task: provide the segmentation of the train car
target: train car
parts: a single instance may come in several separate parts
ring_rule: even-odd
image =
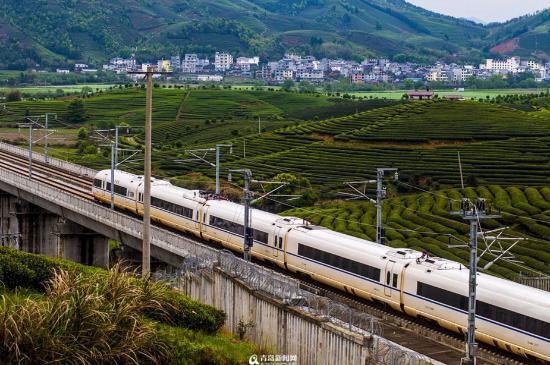
[[[203,214],[201,225],[201,236],[206,239],[217,242],[228,248],[238,252],[243,252],[244,228],[244,209],[242,205],[223,200],[208,200],[203,208]],[[269,261],[279,266],[284,267],[284,246],[286,234],[291,228],[304,223],[302,219],[290,217],[285,217],[255,209],[250,209],[250,225],[253,230],[254,243],[251,252],[254,257],[265,261]]]
[[[139,189],[142,183],[142,177],[119,170],[115,170],[114,175],[114,201],[116,207],[137,213],[136,201],[143,198],[139,196]],[[109,203],[111,202],[111,170],[102,170],[96,174],[93,181],[92,192],[93,196],[100,202]]]
[[[360,297],[386,304],[411,316],[425,318],[457,333],[466,333],[468,301],[468,269],[459,263],[439,258],[432,258],[423,253],[408,249],[395,249],[317,226],[297,217],[285,217],[251,208],[251,224],[254,234],[254,243],[251,253],[254,258],[271,262],[292,272],[309,276],[313,279]],[[550,293],[480,273],[478,277],[477,326],[476,339],[522,356],[550,362]],[[189,232],[238,252],[243,252],[244,218],[244,207],[238,203],[204,197],[200,192],[176,187],[165,181],[152,179],[151,214],[152,219],[177,229]],[[116,170],[115,175],[115,206],[143,215],[143,177]],[[97,200],[108,204],[111,200],[110,170],[99,171],[94,180],[92,192]]]
[[[476,323],[476,338],[481,341],[510,352],[526,357],[550,360],[550,295],[546,292],[485,274],[479,272],[477,280]],[[467,330],[468,292],[469,270],[459,263],[437,258],[427,258],[407,268],[404,272],[404,306],[408,314],[429,319],[450,330],[464,334]]]

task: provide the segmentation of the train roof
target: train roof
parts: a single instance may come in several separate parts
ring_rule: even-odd
[[[279,215],[261,210],[252,208],[250,212],[253,224],[260,222],[267,225],[273,225],[277,224],[283,226],[290,226],[301,225],[309,223],[303,219],[296,217],[283,217]],[[244,215],[244,205],[225,200],[212,199],[207,201],[207,205],[214,209],[211,214],[220,215],[220,218],[233,219],[233,220],[238,219]]]
[[[391,248],[377,243],[331,230],[324,227],[313,225],[302,225],[294,229],[294,232],[301,232],[309,242],[315,241],[321,247],[333,247],[341,254],[346,254],[351,257],[359,252],[363,252],[367,254],[383,257]]]

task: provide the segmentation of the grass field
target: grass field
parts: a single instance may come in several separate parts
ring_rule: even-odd
[[[466,89],[464,92],[460,92],[452,90],[433,90],[433,92],[441,97],[449,95],[460,95],[467,99],[477,99],[481,98],[485,99],[488,96],[492,98],[498,95],[523,94],[538,93],[547,89],[498,89],[476,90],[470,90]],[[384,98],[398,100],[409,90],[395,90],[391,91],[369,92],[351,92],[350,95],[355,95],[356,97],[379,98]]]
[[[100,90],[106,90],[113,86],[113,84],[80,84],[76,85],[67,85],[45,86],[39,86],[17,87],[12,88],[4,87],[0,87],[0,92],[8,92],[11,90],[16,89],[20,91],[24,94],[42,94],[55,93],[59,90],[63,90],[64,93],[81,93],[83,88],[88,87],[92,88],[94,92]]]

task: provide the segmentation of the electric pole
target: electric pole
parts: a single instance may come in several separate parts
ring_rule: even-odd
[[[28,158],[29,162],[28,171],[28,175],[29,179],[32,179],[33,172],[32,165],[32,135],[33,127],[34,123],[30,122],[32,123],[19,123],[18,126],[19,128],[24,127],[22,128],[27,128],[29,129],[28,140]]]
[[[220,151],[221,147],[229,147],[230,149],[230,154],[232,154],[232,145],[226,144],[216,144],[216,149],[215,147],[216,153],[216,190],[214,194],[219,195],[221,191],[220,186]]]
[[[469,249],[469,286],[468,315],[466,351],[465,356],[461,362],[464,365],[476,365],[476,353],[477,345],[475,338],[476,296],[477,274],[477,247],[478,226],[483,219],[491,219],[500,218],[500,215],[495,215],[487,214],[487,203],[485,199],[479,198],[473,203],[465,197],[461,201],[461,208],[459,212],[452,212],[452,214],[461,215],[463,219],[469,222],[470,228],[470,235],[468,247]]]
[[[49,162],[48,149],[48,138],[49,134],[48,130],[49,126],[49,115],[55,115],[55,119],[57,120],[57,113],[46,113],[44,114],[45,118],[45,126],[44,124],[45,129],[44,142],[44,148],[45,162],[47,163]]]
[[[377,193],[376,197],[377,219],[376,225],[377,231],[376,238],[376,242],[383,245],[385,244],[384,229],[382,223],[382,201],[387,195],[386,189],[383,185],[383,179],[386,172],[394,172],[394,181],[397,181],[398,177],[397,168],[377,168]]]
[[[142,260],[142,277],[148,278],[150,274],[150,222],[151,190],[151,171],[152,137],[152,104],[153,74],[168,74],[171,72],[157,72],[152,69],[152,67],[148,67],[146,71],[132,71],[127,73],[132,74],[144,74],[146,81],[145,135],[144,185],[143,205],[144,209],[143,221],[144,223],[143,227]]]
[[[97,133],[102,141],[108,141],[108,144],[100,145],[101,146],[109,146],[111,150],[111,177],[110,175],[111,183],[111,187],[110,191],[111,195],[111,209],[115,209],[114,202],[114,197],[115,193],[114,189],[115,181],[115,172],[118,167],[118,154],[119,148],[118,144],[119,134],[119,128],[127,128],[127,134],[129,130],[127,126],[116,126],[112,129],[100,130],[95,130],[95,133]],[[111,133],[114,131],[115,136],[114,141],[111,138]]]
[[[233,150],[233,145],[229,144],[216,144],[215,148],[196,149],[192,150],[186,150],[185,152],[193,156],[193,158],[189,159],[179,160],[175,160],[175,162],[185,163],[186,162],[201,161],[206,163],[215,168],[216,174],[216,181],[215,194],[219,195],[221,191],[220,186],[220,170],[221,162],[220,164],[221,150],[222,147],[229,147],[229,153],[232,154]],[[215,163],[210,162],[206,159],[206,155],[211,151],[215,152]],[[198,154],[202,152],[202,155]]]
[[[238,170],[230,170],[230,172],[236,172],[243,173],[244,179],[244,230],[243,257],[246,261],[250,261],[251,256],[250,252],[253,245],[253,230],[250,225],[250,206],[252,199],[252,194],[250,190],[250,180],[252,176],[251,170],[247,169],[240,169]]]
[[[47,163],[49,162],[48,155],[48,118],[49,114],[47,112],[45,115],[45,132],[44,145],[44,149],[45,163]]]
[[[22,126],[33,125],[37,127],[43,128],[45,130],[44,137],[44,151],[45,163],[49,163],[48,148],[48,138],[50,134],[49,131],[49,116],[54,115],[57,121],[57,113],[46,113],[42,115],[32,116],[28,116],[24,119],[28,122],[21,125]],[[39,119],[43,117],[45,118],[45,124],[40,124]],[[33,120],[33,118],[36,119],[37,120]],[[35,141],[38,142],[39,140]]]
[[[367,199],[375,205],[377,210],[376,223],[376,242],[383,245],[385,244],[384,230],[382,222],[382,200],[387,196],[386,188],[383,184],[383,180],[386,172],[394,172],[393,176],[394,182],[398,180],[398,168],[377,168],[377,180],[369,180],[348,182],[344,183],[354,190],[354,193],[340,192],[339,194],[347,196],[347,200]],[[377,187],[376,196],[376,200],[369,197],[366,193],[366,185],[376,183]],[[360,191],[355,185],[364,185],[363,191]]]
[[[150,272],[150,230],[151,178],[152,133],[152,90],[153,86],[152,79],[153,74],[148,67],[146,75],[146,94],[145,147],[144,176],[144,220],[142,258],[142,276],[145,278],[149,276]]]

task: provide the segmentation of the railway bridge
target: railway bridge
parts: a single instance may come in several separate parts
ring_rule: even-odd
[[[259,344],[280,350],[284,354],[296,354],[299,364],[419,364],[460,364],[463,341],[421,326],[401,317],[383,324],[391,315],[377,315],[362,304],[351,304],[306,294],[300,281],[258,265],[252,264],[223,253],[196,240],[157,226],[151,226],[151,255],[161,261],[177,267],[191,260],[191,275],[177,281],[180,288],[193,298],[222,309],[228,314],[226,326],[230,332],[237,333],[243,323],[254,323],[248,339]],[[141,219],[96,203],[90,193],[96,171],[64,161],[51,158],[46,162],[43,154],[33,153],[33,178],[28,177],[28,151],[19,147],[0,142],[0,236],[4,245],[9,237],[17,237],[10,243],[25,251],[60,257],[87,264],[107,266],[109,262],[109,238],[141,251],[143,223]],[[519,359],[489,351],[485,353],[486,364],[520,365]],[[382,329],[391,339],[385,339],[375,329]],[[340,314],[339,318],[333,317],[336,312]],[[390,340],[405,344],[402,346]]]
[[[10,241],[25,251],[66,258],[78,262],[100,266],[108,266],[108,239],[113,239],[135,249],[141,250],[142,220],[95,203],[90,194],[94,170],[60,160],[50,158],[47,165],[42,154],[33,153],[33,167],[32,180],[27,176],[28,152],[21,148],[0,142],[0,158],[3,162],[0,166],[0,236],[17,238]],[[151,252],[153,256],[164,262],[178,266],[185,255],[198,249],[197,242],[158,227],[152,227]]]

